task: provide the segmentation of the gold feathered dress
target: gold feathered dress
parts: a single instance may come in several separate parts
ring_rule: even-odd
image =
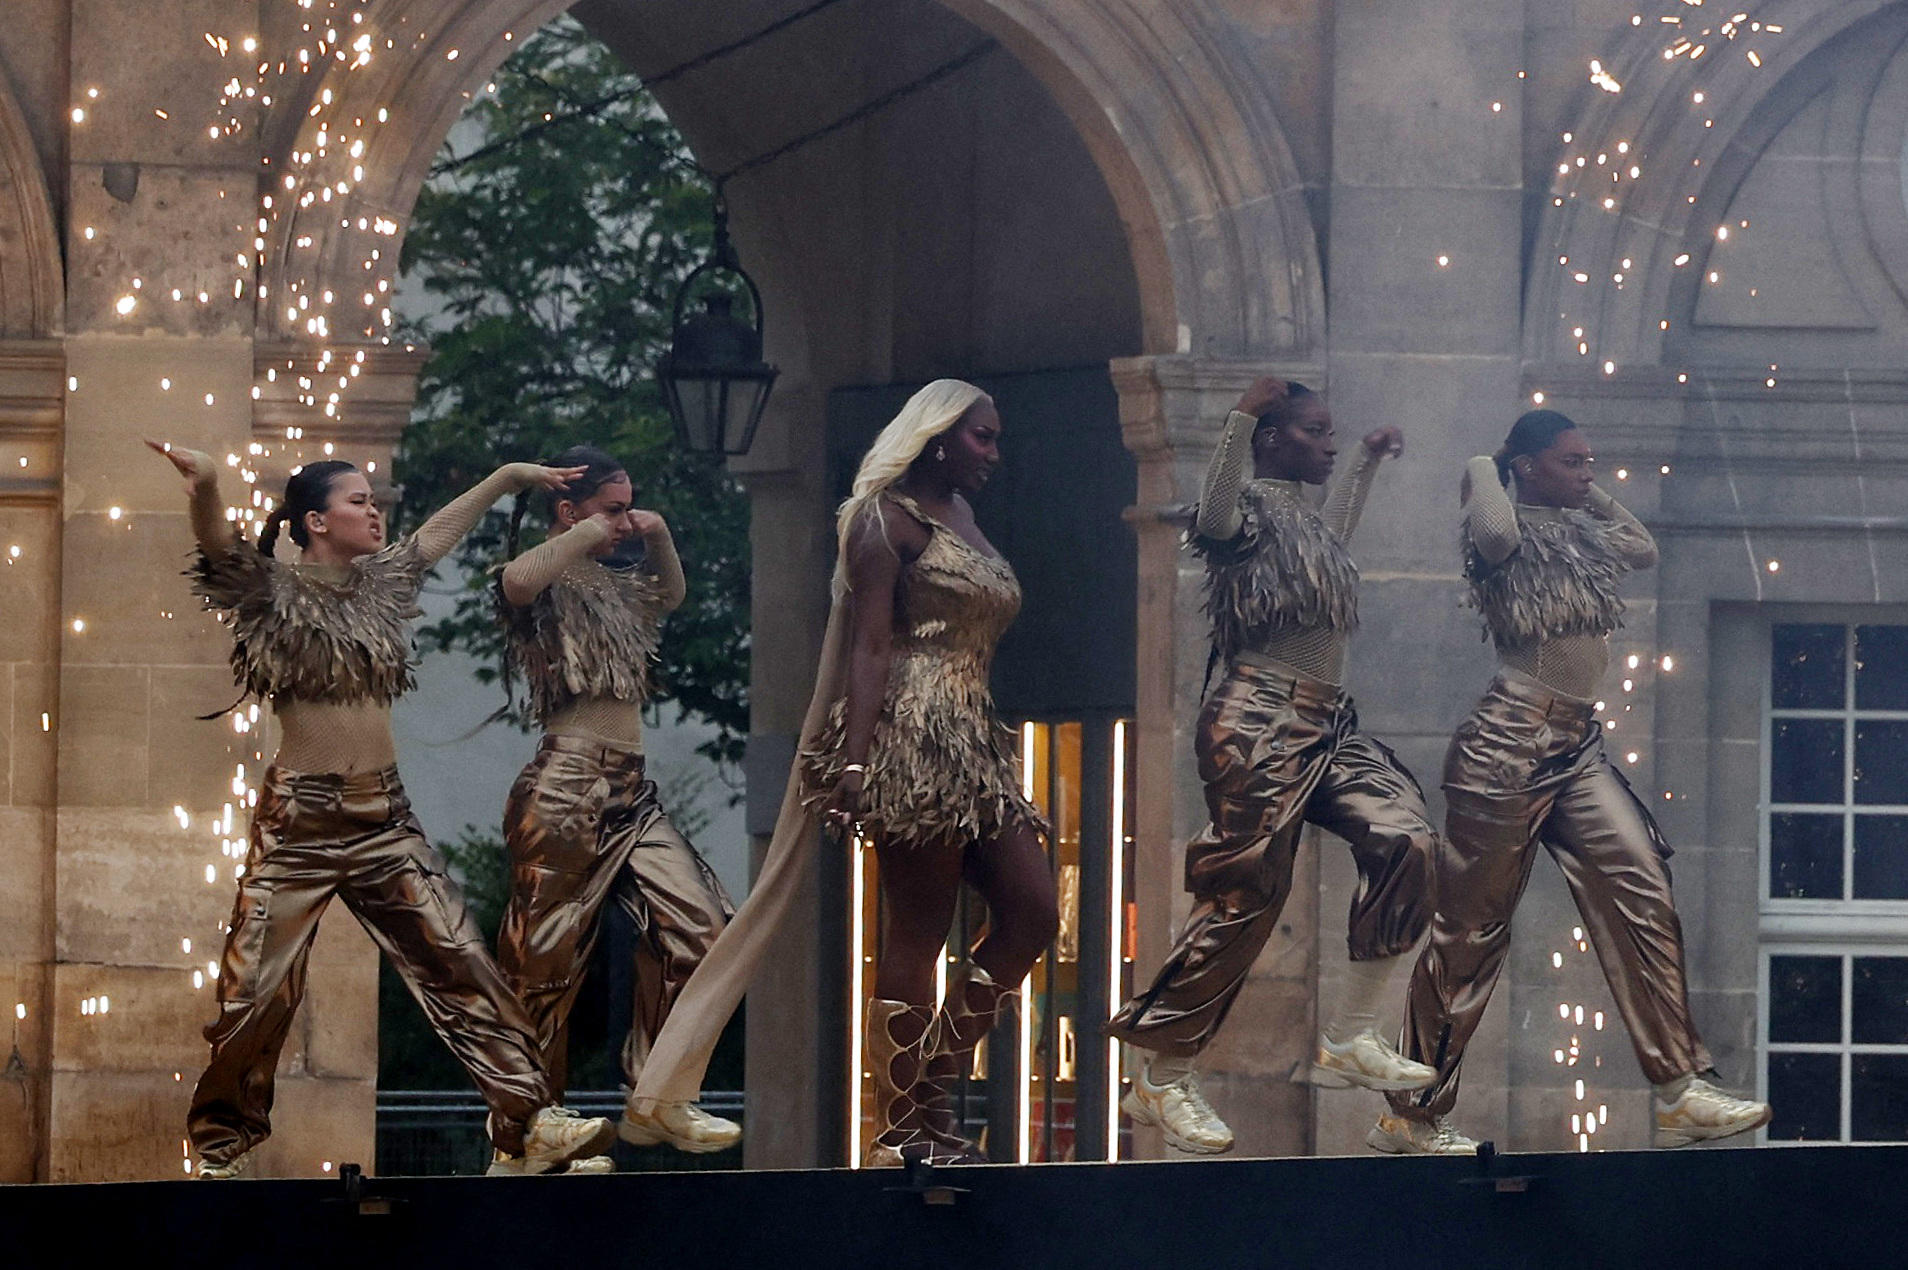
[[[885,496],[929,529],[929,543],[902,573],[892,667],[879,723],[867,758],[865,831],[923,844],[989,835],[1016,817],[1044,829],[1039,815],[1022,793],[1011,734],[996,717],[987,681],[994,645],[1019,610],[1020,588],[1007,562],[978,552],[907,498],[890,493]],[[696,1098],[714,1046],[806,877],[820,833],[820,804],[839,777],[853,598],[838,594],[830,610],[814,691],[767,856],[750,894],[684,990],[655,1044],[631,1099],[636,1110]]]

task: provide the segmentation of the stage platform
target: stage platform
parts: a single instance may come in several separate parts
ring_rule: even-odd
[[[1274,1267],[1511,1267],[1890,1266],[1908,1261],[1908,1147],[1826,1147],[1498,1156],[1485,1167],[1469,1159],[1328,1158],[974,1168],[939,1171],[914,1191],[900,1172],[827,1171],[662,1173],[522,1179],[442,1178],[364,1179],[353,1197],[348,1180],[129,1183],[0,1187],[1,1266],[252,1267],[556,1268],[864,1267],[897,1270],[949,1267],[1167,1267],[1190,1270]]]

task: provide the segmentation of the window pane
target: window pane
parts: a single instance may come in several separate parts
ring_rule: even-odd
[[[1778,624],[1772,629],[1772,701],[1776,709],[1837,709],[1844,705],[1845,679],[1845,628],[1839,625]]]
[[[1822,898],[1839,900],[1843,898],[1844,823],[1841,814],[1772,813],[1770,817],[1770,898]]]
[[[1908,1044],[1908,957],[1856,957],[1854,961],[1852,992],[1852,1040],[1859,1044]]]
[[[1908,1054],[1858,1054],[1852,1058],[1851,1089],[1851,1141],[1908,1141]]]
[[[1841,1013],[1842,958],[1838,956],[1789,956],[1772,956],[1769,963],[1770,999],[1769,1039],[1771,1043],[1838,1043],[1842,1040]]]
[[[1908,817],[1891,815],[1857,815],[1855,819],[1853,876],[1853,897],[1863,899],[1908,899]]]
[[[1774,801],[1782,803],[1842,805],[1844,798],[1844,725],[1840,720],[1778,719],[1772,721],[1771,788]]]
[[[1908,710],[1908,626],[1861,626],[1856,628],[1856,695],[1858,709]]]
[[[1768,1060],[1768,1099],[1775,1114],[1766,1132],[1770,1140],[1840,1140],[1840,1117],[1841,1058],[1837,1054],[1771,1053]]]
[[[1862,804],[1908,804],[1908,721],[1857,720],[1856,729],[1856,763],[1854,775],[1855,801]]]

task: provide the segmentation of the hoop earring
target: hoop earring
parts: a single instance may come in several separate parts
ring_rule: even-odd
[[[945,462],[947,457],[944,444],[937,444],[934,457],[937,462]]]

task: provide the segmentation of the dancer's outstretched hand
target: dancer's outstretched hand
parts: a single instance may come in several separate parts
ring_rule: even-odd
[[[188,489],[195,489],[213,481],[216,476],[216,465],[211,456],[203,452],[156,441],[147,438],[145,444],[170,462],[185,479]]]
[[[537,488],[558,492],[585,474],[588,468],[581,466],[559,468],[524,462],[505,464],[501,470],[508,474],[514,488],[521,490]]]
[[[1235,408],[1238,412],[1257,418],[1264,415],[1285,399],[1289,390],[1288,382],[1273,376],[1264,376],[1255,380],[1242,395]]]
[[[1403,453],[1404,441],[1402,430],[1394,426],[1388,426],[1373,431],[1365,436],[1362,443],[1367,451],[1375,458],[1380,459],[1399,457]]]

